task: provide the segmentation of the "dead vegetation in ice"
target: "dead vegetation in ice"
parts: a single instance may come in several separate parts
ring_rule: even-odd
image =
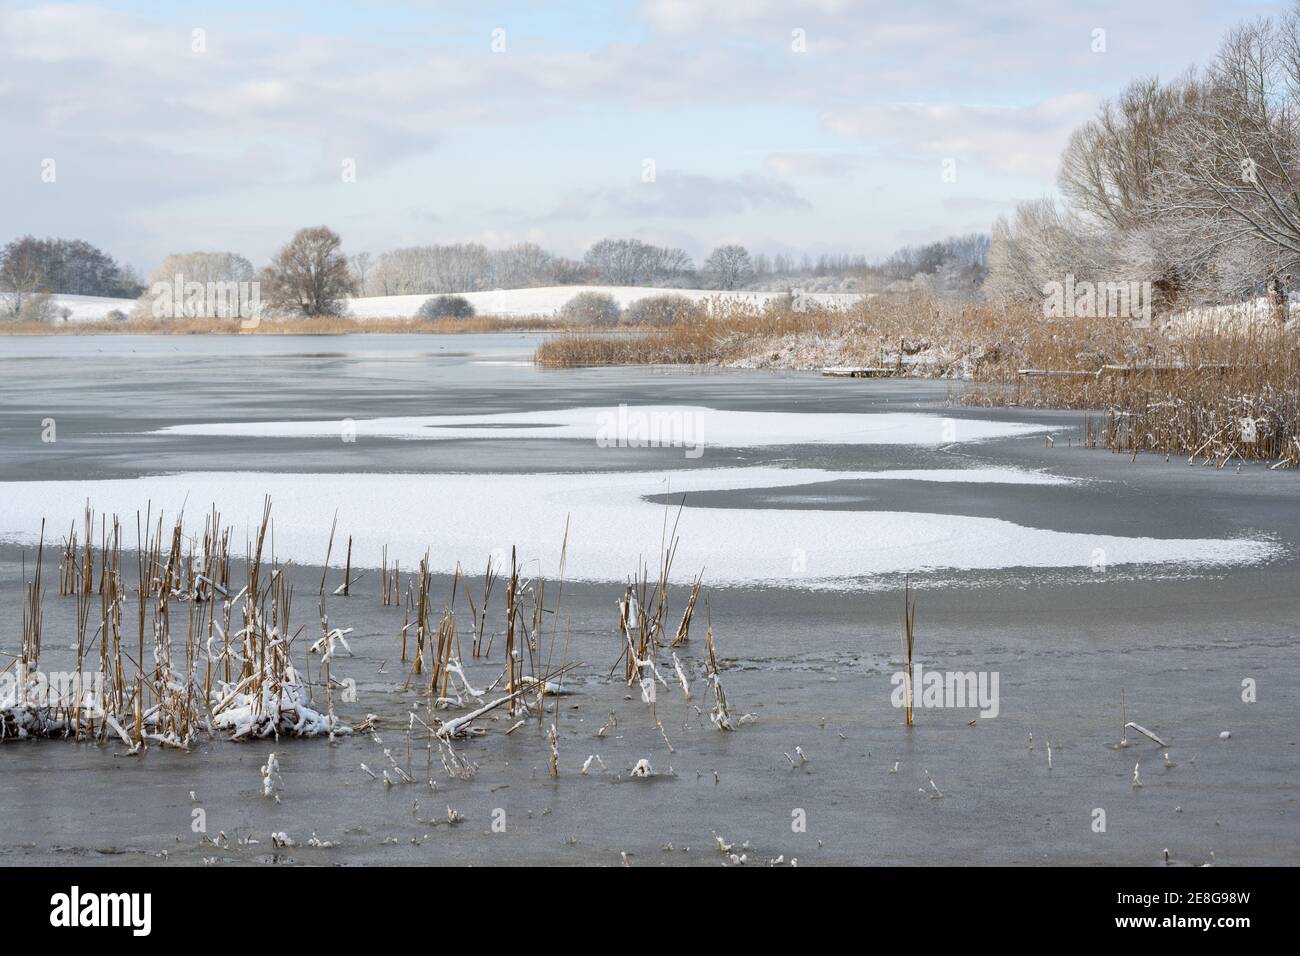
[[[73,604],[71,633],[57,633],[54,643],[73,652],[77,680],[70,693],[44,694],[27,675],[42,674],[47,552],[44,524],[25,583],[21,647],[9,667],[19,676],[0,703],[0,738],[70,740],[122,747],[134,757],[160,747],[195,753],[197,742],[351,738],[364,748],[358,771],[384,791],[413,788],[412,813],[424,827],[457,827],[466,817],[441,796],[441,787],[474,781],[500,739],[519,733],[536,743],[546,776],[645,786],[677,780],[675,735],[735,731],[758,719],[729,700],[700,572],[685,590],[669,582],[679,539],[671,509],[666,507],[657,563],[640,564],[617,599],[607,661],[575,680],[585,664],[571,658],[563,601],[568,532],[559,544],[558,578],[529,575],[513,548],[507,563],[491,558],[481,578],[454,571],[448,595],[437,597],[428,554],[406,573],[385,557],[376,591],[380,607],[401,615],[391,654],[401,669],[388,693],[409,700],[402,723],[381,730],[374,715],[342,717],[340,706],[355,711],[352,629],[335,621],[358,600],[349,536],[341,585],[329,580],[336,527],[332,527],[320,584],[309,584],[315,612],[299,622],[292,564],[276,560],[270,498],[238,561],[232,530],[215,510],[204,516],[201,530],[188,531],[184,515],[141,514],[133,550],[119,518],[86,510],[59,543],[58,599]],[[202,845],[229,852],[258,843],[279,851],[328,848],[337,842],[277,830],[233,844],[223,836]],[[608,718],[596,732],[566,716],[571,696],[603,693],[634,704],[631,718],[611,700]],[[256,794],[273,805],[287,799],[279,747],[260,763]],[[706,628],[699,654],[690,649],[702,615]],[[437,794],[433,814],[419,808],[430,792]],[[640,742],[624,742],[634,729]]]
[[[271,513],[268,499],[254,540],[248,547],[246,583],[236,592],[232,584],[231,533],[215,511],[206,517],[202,535],[186,536],[182,514],[170,526],[146,513],[138,518],[134,588],[128,584],[131,569],[124,559],[124,529],[118,517],[101,515],[98,529],[93,512],[87,507],[80,539],[75,522],[62,543],[58,584],[60,598],[75,600],[74,668],[63,681],[42,670],[44,524],[31,579],[25,583],[21,646],[5,672],[13,671],[0,704],[0,738],[57,738],[123,743],[134,754],[154,745],[186,750],[200,737],[226,736],[232,740],[346,735],[353,731],[334,714],[328,652],[322,657],[322,684],[299,670],[292,661],[294,646],[305,630],[290,626],[292,594],[283,565],[263,559]],[[322,619],[325,646],[332,648],[338,637]]]

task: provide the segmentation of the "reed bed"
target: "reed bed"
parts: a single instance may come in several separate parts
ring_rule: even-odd
[[[1300,323],[1265,322],[1214,327],[1155,321],[1146,329],[1124,318],[1045,318],[1039,308],[948,302],[925,296],[875,297],[852,309],[795,311],[782,304],[762,309],[735,307],[705,311],[673,325],[634,333],[565,333],[547,339],[536,349],[535,362],[551,367],[639,364],[704,364],[731,367],[813,369],[840,366],[870,368],[872,375],[952,379],[951,400],[972,405],[1081,409],[1093,413],[1096,420],[1085,420],[1083,442],[1121,452],[1153,451],[1223,465],[1234,459],[1267,462],[1278,468],[1300,465]]]
[[[643,703],[649,706],[651,719],[670,753],[675,752],[659,714],[658,705],[660,690],[670,691],[673,683],[663,676],[665,671],[671,673],[680,689],[684,701],[691,701],[690,680],[686,668],[675,650],[689,644],[691,627],[702,586],[703,570],[692,581],[680,619],[674,630],[669,622],[670,590],[668,582],[679,542],[676,530],[681,507],[669,528],[667,507],[656,578],[651,584],[648,565],[642,564],[631,578],[618,602],[617,629],[621,639],[621,651],[611,670],[611,675],[622,664],[627,687],[639,686]],[[708,714],[711,723],[719,730],[730,731],[757,718],[753,713],[734,718],[729,710],[716,655],[710,614],[706,629],[703,665],[705,683],[713,693],[714,703]],[[666,653],[671,659],[671,672],[662,658]]]
[[[831,336],[853,323],[853,312],[822,309],[798,311],[782,306],[760,307],[739,303],[727,303],[711,308],[701,304],[683,312],[680,319],[668,325],[648,328],[630,327],[616,331],[571,330],[541,343],[535,354],[536,363],[548,367],[573,367],[642,364],[731,364],[773,343],[796,336]]]
[[[224,735],[233,740],[346,735],[354,731],[335,714],[335,660],[340,653],[352,654],[346,636],[352,629],[330,625],[326,597],[348,597],[353,576],[350,534],[339,588],[326,588],[339,522],[332,521],[320,582],[311,582],[319,602],[320,637],[303,654],[295,653],[307,628],[292,623],[294,593],[286,566],[267,553],[272,507],[269,498],[243,561],[247,582],[233,594],[232,534],[215,509],[205,517],[201,535],[186,533],[184,514],[169,522],[149,511],[136,516],[135,575],[131,583],[122,520],[85,510],[58,546],[59,596],[77,601],[76,686],[56,699],[38,691],[42,657],[45,539],[42,529],[30,578],[26,573],[20,650],[8,666],[16,673],[12,693],[0,702],[0,738],[58,738],[125,743],[132,754],[153,745],[188,749],[198,737]],[[433,576],[428,553],[404,582],[384,551],[381,598],[384,605],[405,605],[406,620],[400,636],[402,662],[409,662],[408,688],[415,687],[432,711],[472,706],[472,712],[450,719],[421,721],[442,742],[477,733],[476,721],[503,705],[510,716],[527,712],[543,718],[543,699],[562,692],[558,681],[577,664],[554,664],[558,624],[549,650],[542,647],[543,623],[558,610],[546,603],[547,581],[526,577],[513,551],[507,584],[503,675],[482,691],[473,687],[465,673],[457,604],[461,593],[472,608],[474,655],[489,657],[495,636],[485,620],[498,572],[490,559],[479,604],[456,573],[449,601],[439,607],[433,596]],[[500,685],[505,695],[490,703],[484,697]],[[311,656],[319,657],[319,672],[312,679]]]
[[[122,519],[86,509],[57,544],[59,597],[75,603],[77,685],[56,701],[28,692],[43,660],[46,539],[43,525],[29,576],[26,565],[21,646],[10,665],[20,675],[12,695],[0,700],[0,740],[60,739],[125,746],[129,755],[164,746],[189,752],[201,739],[251,740],[367,734],[384,754],[378,772],[361,762],[360,769],[387,787],[417,783],[413,752],[425,751],[429,786],[438,763],[453,780],[472,780],[479,766],[461,749],[465,741],[487,735],[491,721],[506,721],[504,736],[534,722],[552,780],[562,774],[561,698],[571,692],[564,683],[582,662],[569,660],[568,635],[561,613],[569,529],[561,542],[558,581],[529,573],[513,547],[507,568],[490,558],[482,579],[471,582],[456,565],[445,601],[436,596],[429,553],[402,579],[384,548],[379,602],[405,617],[398,639],[406,682],[393,690],[418,699],[407,706],[405,760],[378,736],[374,714],[348,724],[334,711],[341,688],[351,685],[336,674],[339,657],[352,655],[347,629],[332,622],[328,601],[348,599],[353,571],[351,537],[342,564],[343,584],[330,590],[331,559],[340,536],[337,517],[330,526],[323,575],[307,584],[316,597],[318,628],[296,623],[289,564],[275,560],[269,497],[241,562],[233,553],[232,533],[215,508],[204,516],[201,533],[188,532],[184,515],[137,514],[131,552]],[[733,715],[723,685],[709,608],[702,656],[693,662],[687,652],[703,589],[703,571],[690,581],[678,611],[670,579],[678,542],[672,510],[667,507],[656,566],[642,565],[620,604],[618,631],[624,677],[613,684],[639,685],[652,725],[670,755],[674,753],[660,696],[679,688],[684,713],[679,732],[690,730],[690,714],[707,715],[691,698],[692,675],[702,675],[711,702],[704,725],[730,732],[756,719],[754,714]],[[500,673],[480,688],[466,671],[467,652],[480,668],[493,665],[495,650]],[[276,798],[277,763],[273,754],[262,767],[262,794]],[[661,776],[643,756],[630,771],[634,778]],[[580,775],[588,775],[594,762],[608,772],[598,753],[582,761]],[[461,819],[449,805],[447,825]]]
[[[1300,324],[1284,328],[1274,323],[1222,330],[1138,329],[1114,320],[1042,320],[1022,349],[986,362],[961,395],[966,404],[1078,409],[1096,413],[1083,418],[1081,437],[1083,444],[1135,455],[1139,451],[1177,455],[1223,467],[1232,460],[1266,462],[1276,468],[1300,466]]]

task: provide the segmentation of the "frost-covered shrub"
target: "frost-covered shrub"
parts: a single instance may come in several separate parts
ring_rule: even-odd
[[[127,321],[128,317],[122,310],[114,309],[106,313],[105,320],[112,322],[122,322]]]
[[[46,293],[38,293],[24,299],[18,313],[18,320],[26,322],[51,322],[59,316],[57,305],[50,295]]]
[[[698,306],[685,296],[669,294],[644,297],[635,301],[626,308],[623,318],[626,324],[635,325],[663,326],[691,320],[702,312],[702,307]]]
[[[600,326],[612,326],[618,323],[621,313],[620,307],[612,296],[606,293],[588,291],[580,293],[568,301],[560,310],[560,317],[569,323]]]
[[[472,317],[476,314],[474,306],[464,296],[452,295],[439,295],[425,301],[417,310],[416,317],[425,320],[432,320],[444,318],[467,318]]]

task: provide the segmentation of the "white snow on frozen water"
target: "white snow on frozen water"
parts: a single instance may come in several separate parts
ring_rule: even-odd
[[[807,444],[887,445],[933,445],[975,441],[1050,431],[1050,426],[911,413],[804,413],[724,410],[695,406],[650,406],[634,405],[472,415],[405,417],[348,420],[357,438],[374,437],[429,440],[468,439],[570,439],[671,447],[712,446],[735,448]],[[340,419],[333,420],[200,423],[168,426],[156,433],[173,435],[308,438],[339,438],[344,426]]]
[[[263,495],[271,494],[276,557],[310,565],[322,562],[334,512],[340,521],[333,562],[343,561],[339,542],[353,535],[353,567],[378,567],[383,546],[409,570],[428,547],[433,570],[449,573],[459,560],[469,573],[479,574],[489,553],[506,560],[514,544],[529,572],[555,576],[567,517],[570,521],[566,576],[578,580],[622,580],[636,571],[639,557],[656,566],[666,514],[670,524],[677,512],[644,498],[666,492],[689,494],[677,528],[681,540],[673,575],[683,582],[703,568],[710,585],[768,584],[802,587],[856,587],[865,576],[940,569],[1087,568],[1100,557],[1108,565],[1230,565],[1265,561],[1280,550],[1272,542],[1249,539],[1164,539],[1068,533],[1023,527],[1004,520],[927,513],[691,507],[689,491],[788,488],[828,481],[898,479],[1053,484],[1061,478],[1009,470],[836,472],[813,469],[750,467],[659,472],[575,474],[349,474],[189,473],[116,480],[0,483],[0,539],[34,544],[43,517],[47,517],[47,545],[80,516],[87,498],[97,511],[118,512],[129,527],[147,502],[173,516],[183,504],[192,516],[192,531],[201,531],[203,515],[214,503],[237,535],[233,551],[243,553],[238,535],[251,536],[261,514]]]

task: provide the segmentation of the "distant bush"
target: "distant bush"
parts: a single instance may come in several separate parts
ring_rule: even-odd
[[[114,309],[106,313],[105,317],[106,321],[119,322],[127,321],[128,317],[127,314],[120,310]]]
[[[20,321],[29,322],[51,322],[60,315],[54,299],[48,293],[39,293],[28,297],[23,301],[17,316]]]
[[[476,314],[474,306],[463,296],[451,295],[440,295],[427,300],[417,309],[416,317],[425,320],[432,320],[444,318],[470,318]]]
[[[690,320],[701,315],[703,308],[684,296],[669,294],[644,297],[631,303],[624,312],[623,319],[626,324],[642,326],[666,326]]]
[[[599,326],[612,326],[617,325],[622,311],[613,297],[606,293],[592,292],[581,292],[568,301],[560,310],[560,317],[569,323]]]

